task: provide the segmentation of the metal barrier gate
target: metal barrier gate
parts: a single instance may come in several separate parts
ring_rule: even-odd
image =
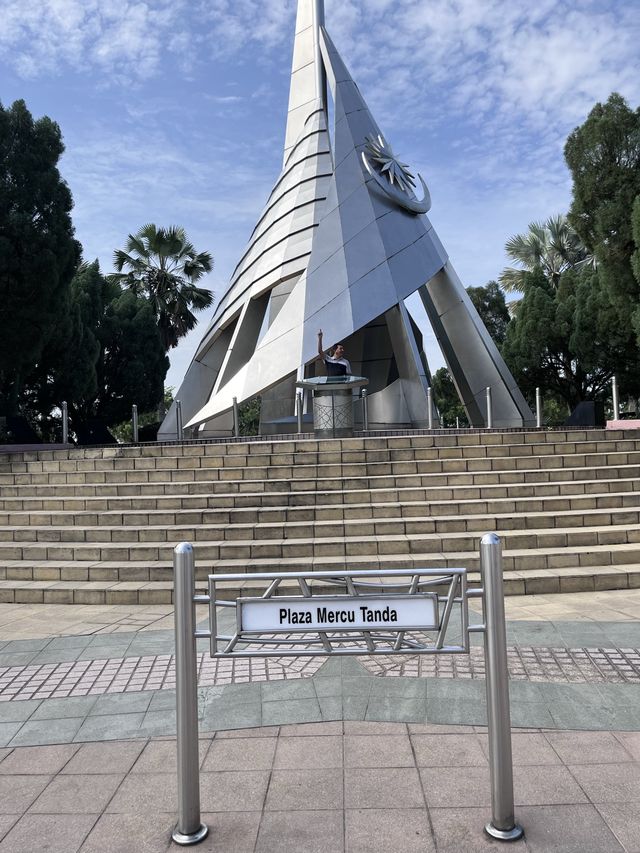
[[[514,816],[513,777],[504,601],[500,538],[493,532],[482,537],[480,551],[482,587],[469,590],[466,569],[431,569],[369,570],[338,572],[272,573],[209,575],[207,595],[195,595],[195,564],[193,547],[185,542],[174,549],[178,790],[178,822],[172,836],[177,845],[194,845],[206,837],[209,829],[201,822],[199,774],[196,638],[208,638],[212,657],[298,657],[348,655],[467,654],[470,633],[484,633],[484,641],[492,816],[484,829],[493,839],[515,841],[524,835]],[[263,594],[229,601],[217,597],[220,585],[249,580],[256,586],[265,585]],[[227,636],[218,632],[217,607],[236,608],[235,632]],[[470,626],[468,604],[470,598],[479,598],[483,605],[483,623]],[[209,631],[196,630],[195,603],[209,605]],[[278,595],[284,581],[297,584],[300,594]],[[447,643],[447,633],[457,631],[458,642]]]

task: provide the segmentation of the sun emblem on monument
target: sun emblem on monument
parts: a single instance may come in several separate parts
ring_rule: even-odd
[[[418,174],[424,193],[423,199],[419,201],[414,191],[416,184],[415,176],[409,171],[409,166],[399,160],[388,143],[382,135],[366,136],[366,150],[362,152],[362,159],[368,172],[385,194],[402,207],[415,214],[424,214],[430,209],[431,203],[429,191],[422,177]]]
[[[415,177],[409,170],[409,166],[398,159],[387,141],[379,134],[377,138],[370,136],[366,137],[367,151],[375,162],[381,165],[381,173],[386,174],[391,184],[396,183],[404,192],[412,192],[416,185]]]

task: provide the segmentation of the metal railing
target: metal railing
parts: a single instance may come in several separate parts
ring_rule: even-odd
[[[313,594],[309,581],[337,581],[339,577],[353,601],[366,589],[370,590],[375,578],[403,576],[408,579],[409,596],[434,595],[427,590],[436,582],[436,575],[449,580],[448,595],[438,597],[438,626],[433,630],[437,635],[433,643],[415,642],[412,629],[397,629],[394,637],[378,636],[379,632],[357,629],[365,646],[353,647],[354,636],[335,638],[335,627],[317,631],[320,646],[307,653],[329,655],[390,653],[405,654],[465,653],[470,649],[469,633],[484,633],[487,709],[492,816],[484,829],[492,838],[510,842],[523,836],[522,827],[515,822],[514,807],[512,755],[501,544],[497,534],[489,533],[482,538],[480,547],[481,589],[467,589],[465,569],[373,571],[251,575],[252,580],[265,582],[266,588],[262,596],[238,601],[265,604],[277,591],[282,580],[294,577],[303,593],[296,600],[308,603]],[[306,639],[286,637],[272,643],[270,649],[264,650],[265,635],[246,637],[243,647],[239,630],[233,637],[220,636],[217,631],[215,584],[235,578],[247,579],[246,575],[209,576],[209,595],[195,595],[195,560],[192,544],[182,543],[174,549],[177,740],[178,772],[178,821],[172,836],[177,845],[193,845],[206,837],[209,828],[201,821],[199,777],[196,638],[208,638],[217,657],[251,656],[250,643],[263,645],[259,655],[304,654]],[[456,646],[446,645],[445,636],[452,610],[457,604],[461,611],[462,642]],[[209,630],[196,630],[195,603],[208,604],[212,617]],[[482,600],[483,623],[468,625],[468,601],[471,597]],[[379,597],[389,589],[378,582],[375,586]],[[218,642],[224,642],[225,649],[219,650]],[[392,582],[391,589],[397,589],[398,583]],[[239,606],[227,601],[226,606]]]

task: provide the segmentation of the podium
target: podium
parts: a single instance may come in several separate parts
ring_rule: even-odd
[[[297,382],[296,387],[313,391],[313,414],[314,434],[320,438],[352,437],[354,429],[354,391],[367,386],[369,381],[366,377],[347,375],[343,376],[325,376],[308,378]]]

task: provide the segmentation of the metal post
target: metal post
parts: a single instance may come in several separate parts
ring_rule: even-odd
[[[138,443],[139,439],[138,418],[138,409],[136,404],[133,404],[132,409],[132,437],[134,443]]]
[[[238,402],[236,396],[233,399],[233,425],[234,437],[238,438],[240,434],[239,429],[239,417]]]
[[[63,401],[61,406],[62,414],[62,443],[66,445],[68,442],[68,405],[66,401]]]
[[[303,392],[299,390],[296,395],[297,421],[297,428],[298,434],[302,434],[303,430]]]
[[[480,560],[484,601],[484,634],[489,756],[492,800],[492,819],[485,827],[486,833],[497,840],[514,841],[523,836],[523,828],[515,823],[514,808],[512,752],[505,619],[501,548],[500,538],[494,533],[488,533],[481,539]]]
[[[366,388],[361,388],[361,394],[363,413],[363,427],[364,431],[368,431],[369,427],[368,410],[368,397]]]
[[[491,388],[489,385],[486,389],[486,402],[487,410],[486,427],[489,429],[493,428],[492,394]]]
[[[178,809],[178,821],[172,835],[173,841],[182,846],[196,844],[208,835],[208,827],[201,822],[200,803],[197,686],[196,622],[194,597],[195,567],[193,547],[188,543],[182,543],[174,548],[175,642],[177,737]]]
[[[613,420],[619,420],[619,398],[617,378],[616,376],[612,376],[612,385],[613,407]]]
[[[456,429],[458,429],[460,428],[460,424],[459,417],[456,417]]]
[[[537,428],[541,428],[543,424],[543,408],[541,388],[537,386],[536,391],[536,422]]]
[[[176,417],[177,439],[179,441],[184,441],[184,434],[182,414],[181,401],[176,399]]]
[[[428,429],[431,430],[433,429],[433,409],[432,388],[428,386],[427,391],[427,397],[428,419]]]

